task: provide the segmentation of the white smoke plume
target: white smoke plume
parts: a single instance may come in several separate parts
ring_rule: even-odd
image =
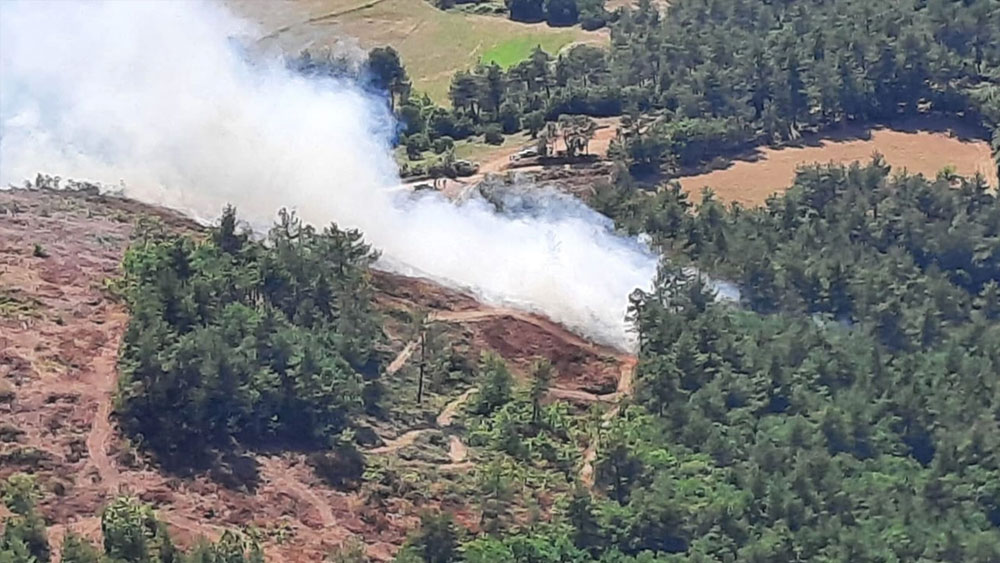
[[[656,268],[656,257],[638,242],[615,236],[608,221],[571,198],[552,196],[543,205],[502,215],[479,198],[456,205],[435,193],[415,195],[392,188],[400,184],[389,143],[394,125],[383,104],[349,84],[304,78],[287,70],[279,58],[251,62],[239,45],[259,33],[217,5],[197,2],[135,0],[104,2],[0,2],[0,183],[17,185],[41,172],[125,187],[125,195],[144,201],[171,206],[204,218],[216,217],[225,203],[234,203],[244,218],[265,225],[280,207],[294,208],[307,222],[360,228],[384,257],[384,266],[405,273],[419,273],[452,286],[468,289],[486,302],[538,312],[599,341],[628,349],[631,342],[624,319],[628,294],[636,287],[648,288]]]

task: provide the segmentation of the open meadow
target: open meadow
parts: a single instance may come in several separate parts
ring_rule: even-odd
[[[304,49],[347,49],[358,47],[367,50],[377,46],[390,45],[399,52],[416,89],[427,93],[438,103],[446,102],[451,78],[455,71],[473,67],[480,62],[496,62],[502,66],[510,66],[527,56],[537,44],[553,54],[571,43],[586,42],[607,43],[607,30],[588,32],[577,28],[551,28],[544,24],[528,24],[513,22],[501,16],[474,15],[457,11],[441,11],[424,0],[304,0],[300,2],[267,2],[236,0],[228,3],[235,11],[260,25],[263,47],[275,46],[293,54]]]

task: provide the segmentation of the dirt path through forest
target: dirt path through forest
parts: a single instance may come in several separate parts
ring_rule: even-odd
[[[415,443],[418,438],[422,435],[433,430],[430,428],[421,428],[407,431],[395,438],[385,441],[384,445],[367,450],[370,454],[385,454],[392,453]]]
[[[613,395],[616,405],[602,416],[602,423],[609,421],[619,414],[621,407],[621,400],[632,395],[634,388],[634,376],[638,361],[636,356],[622,356],[620,375],[616,392],[608,395],[598,396],[598,400]],[[597,437],[591,437],[590,443],[583,453],[582,458],[582,463],[579,475],[581,482],[591,491],[595,484],[595,474],[594,463],[597,457]]]
[[[451,425],[455,416],[460,408],[469,398],[472,394],[478,391],[478,387],[472,387],[455,399],[447,404],[438,416],[436,422],[439,427],[447,427]]]
[[[449,440],[449,458],[453,464],[461,463],[465,461],[468,455],[468,449],[460,437],[452,435]]]
[[[406,345],[388,366],[386,369],[386,373],[390,375],[394,374],[402,368],[414,352],[418,344],[418,340],[416,339],[406,344]]]
[[[474,387],[467,390],[455,399],[449,402],[442,410],[436,419],[437,428],[418,428],[409,430],[395,438],[386,440],[384,445],[366,450],[372,454],[389,454],[414,444],[419,437],[426,433],[433,432],[450,426],[459,410],[464,404],[478,389]],[[458,436],[450,436],[450,446],[451,456],[454,463],[459,463],[467,457],[467,448]],[[461,459],[456,459],[459,451]],[[458,445],[454,444],[457,439]]]
[[[607,422],[619,414],[622,401],[633,393],[635,371],[638,359],[633,355],[612,350],[577,335],[557,323],[540,316],[509,308],[484,306],[473,310],[453,311],[435,311],[430,314],[429,320],[444,322],[477,322],[506,317],[529,323],[559,337],[564,341],[600,356],[612,356],[621,364],[615,392],[604,394],[596,394],[581,390],[552,387],[549,391],[550,397],[581,402],[599,402],[615,404],[603,415],[602,420]],[[591,490],[595,484],[594,463],[597,458],[597,437],[592,437],[589,444],[582,454],[582,462],[579,474],[581,482]],[[412,445],[418,437],[431,429],[419,429],[407,432],[383,446],[369,451],[373,453],[390,453],[408,445]],[[459,408],[477,389],[472,387],[445,407],[437,419],[437,425],[442,428],[450,425]],[[453,465],[466,465],[468,449],[458,436],[450,436],[449,455]],[[390,366],[391,373],[397,371],[413,352],[416,340],[407,345]]]

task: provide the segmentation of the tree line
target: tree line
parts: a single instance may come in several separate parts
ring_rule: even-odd
[[[626,117],[611,155],[627,162],[633,173],[679,172],[757,145],[791,142],[804,134],[851,122],[876,123],[902,116],[931,112],[963,116],[993,138],[993,150],[1000,153],[1000,7],[991,0],[908,0],[876,6],[859,0],[788,2],[761,2],[757,0],[678,0],[663,13],[648,0],[641,0],[634,10],[623,10],[611,25],[611,46],[576,45],[555,56],[537,48],[528,59],[506,69],[494,64],[456,72],[449,91],[450,108],[442,107],[413,92],[397,54],[388,47],[373,51],[372,80],[389,93],[401,124],[400,142],[418,154],[431,146],[444,152],[453,141],[487,133],[494,140],[523,129],[534,134],[564,114]]]
[[[553,520],[458,541],[452,561],[965,561],[988,562],[1000,559],[1000,421],[995,417],[1000,392],[1000,200],[978,180],[893,176],[879,159],[868,165],[811,167],[801,171],[790,190],[756,209],[722,205],[707,191],[696,205],[676,185],[651,196],[611,185],[601,201],[623,228],[648,231],[670,261],[663,264],[653,290],[632,294],[630,313],[640,348],[634,403],[599,428],[593,492],[581,487],[563,499]],[[745,290],[741,307],[717,303],[707,282],[687,266],[739,281]]]
[[[505,12],[511,20],[529,23],[545,22],[552,27],[565,27],[579,24],[584,30],[594,30],[605,26],[612,16],[605,8],[605,0],[505,0],[498,7],[495,0],[431,0],[436,7],[444,10],[463,5],[485,6],[488,10],[495,7]]]

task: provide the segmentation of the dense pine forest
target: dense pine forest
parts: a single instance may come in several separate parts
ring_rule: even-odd
[[[757,210],[723,206],[708,193],[694,205],[676,188],[607,204],[625,226],[654,233],[674,261],[663,267],[653,293],[634,295],[632,308],[641,349],[636,403],[601,439],[624,448],[601,449],[605,496],[591,513],[599,543],[638,558],[642,552],[683,554],[684,561],[1000,561],[1000,451],[997,409],[1000,387],[1000,200],[978,180],[895,176],[878,160],[866,166],[805,168],[792,188]],[[741,281],[744,308],[715,305],[705,286],[676,265],[686,260]]]
[[[410,92],[404,70],[392,50],[377,49],[370,68],[375,86],[391,93],[404,130],[400,141],[414,157],[432,148],[439,154],[447,151],[450,141],[484,133],[488,142],[519,130],[545,135],[546,122],[556,122],[562,114],[627,117],[615,153],[637,173],[687,170],[760,144],[778,144],[794,140],[806,133],[849,122],[881,123],[900,116],[931,112],[963,116],[993,138],[993,151],[1000,151],[1000,10],[994,0],[908,0],[879,3],[850,0],[835,1],[679,0],[664,13],[647,0],[642,0],[634,10],[618,11],[611,27],[611,49],[588,45],[577,45],[557,56],[537,49],[530,58],[505,70],[494,64],[456,73],[451,83],[450,111]]]
[[[123,430],[167,466],[204,466],[214,452],[229,452],[237,445],[296,444],[303,447],[336,445],[339,434],[350,426],[350,418],[376,402],[378,365],[372,350],[382,331],[372,308],[368,267],[377,256],[356,231],[342,231],[334,225],[318,231],[284,210],[264,241],[251,241],[229,207],[208,241],[160,233],[154,224],[140,233],[124,259],[124,276],[120,283],[132,313],[123,343],[117,412]]]
[[[634,403],[592,430],[597,444],[593,490],[582,484],[563,498],[553,521],[522,525],[509,523],[499,531],[464,540],[448,520],[428,520],[401,555],[405,561],[971,561],[1000,562],[1000,418],[1000,200],[978,180],[896,176],[877,158],[867,166],[803,168],[791,189],[757,210],[723,206],[708,191],[696,205],[675,185],[651,196],[622,185],[607,187],[600,201],[624,229],[651,233],[666,257],[653,291],[633,294],[630,314],[641,346]],[[684,264],[739,280],[746,293],[740,307],[716,302],[708,285]],[[511,453],[509,440],[496,446]]]
[[[481,394],[468,406],[472,444],[493,452],[495,461],[481,471],[482,529],[473,535],[443,514],[428,513],[398,556],[401,561],[852,561],[1000,561],[1000,381],[1000,200],[978,180],[895,176],[878,158],[866,165],[803,168],[791,189],[756,210],[722,205],[707,192],[694,204],[675,185],[652,196],[623,185],[607,186],[598,202],[625,229],[649,232],[666,257],[653,290],[632,294],[630,314],[639,342],[636,395],[613,415],[573,421],[559,403],[540,405],[552,367],[536,365],[530,388],[513,390],[511,377],[498,358],[485,358]],[[195,241],[144,231],[128,256],[122,286],[135,313],[125,340],[119,410],[124,430],[163,460],[267,440],[300,438],[333,446],[352,413],[363,408],[375,320],[367,308],[365,272],[373,253],[352,231],[314,231],[283,214],[265,244],[246,239],[229,210],[207,240]],[[262,557],[252,541],[231,534],[182,554],[143,503],[122,497],[103,511],[104,549],[109,561],[245,561]],[[4,484],[3,498],[12,513],[0,545],[2,561],[46,561],[49,557],[42,520],[32,505],[34,482],[15,475]],[[509,474],[519,466],[528,471],[549,467],[564,479],[548,519],[517,518]],[[745,292],[742,304],[718,303],[689,266],[738,281]],[[571,437],[583,427],[596,445],[593,484],[579,482]],[[71,534],[62,548],[75,561],[98,561],[95,549]],[[351,547],[334,554],[338,561],[362,561],[364,553]]]
[[[456,423],[420,425],[482,452],[448,492],[466,511],[462,522],[433,504],[394,557],[405,563],[936,562],[1000,563],[1000,196],[982,177],[961,178],[944,168],[934,179],[895,172],[876,154],[867,164],[803,166],[789,189],[754,209],[719,201],[710,189],[694,197],[669,178],[755,146],[785,143],[847,123],[878,124],[903,116],[937,113],[960,118],[978,127],[1000,160],[1000,3],[996,0],[675,0],[664,10],[640,0],[635,8],[607,13],[600,2],[507,2],[512,17],[540,22],[552,6],[585,5],[610,26],[610,48],[579,44],[556,56],[540,50],[511,68],[482,66],[454,75],[447,109],[412,91],[404,67],[391,47],[372,50],[358,75],[343,62],[305,53],[289,63],[304,74],[364,77],[370,89],[383,93],[400,123],[398,142],[415,161],[428,150],[443,155],[437,169],[404,169],[411,174],[454,175],[454,141],[482,134],[489,143],[525,129],[545,147],[558,130],[576,135],[575,152],[586,153],[595,117],[621,116],[621,128],[611,148],[612,173],[588,201],[624,234],[647,238],[663,259],[653,286],[622,297],[637,345],[634,391],[586,406],[549,398],[556,367],[540,359],[518,378],[498,354],[464,358],[425,314],[408,318],[419,346],[419,391],[413,393],[424,417],[424,379],[446,399],[455,380],[470,385]],[[118,277],[105,289],[128,308],[113,417],[129,448],[174,477],[205,474],[233,488],[253,488],[257,470],[247,460],[264,451],[304,451],[327,485],[362,492],[359,504],[387,512],[392,494],[430,495],[430,484],[365,450],[355,433],[363,417],[379,418],[396,431],[407,425],[387,414],[386,318],[377,310],[371,268],[380,256],[357,230],[309,226],[285,210],[266,234],[254,236],[228,207],[213,229],[178,235],[153,222],[138,224]],[[257,537],[232,531],[181,550],[148,504],[128,495],[110,499],[99,513],[101,546],[68,532],[60,543],[62,562],[241,563],[265,560]],[[18,473],[0,483],[5,519],[0,541],[0,563],[53,561],[35,479]],[[704,275],[734,283],[741,291],[739,303],[718,301]],[[343,563],[368,561],[363,544],[347,543],[327,559]]]

